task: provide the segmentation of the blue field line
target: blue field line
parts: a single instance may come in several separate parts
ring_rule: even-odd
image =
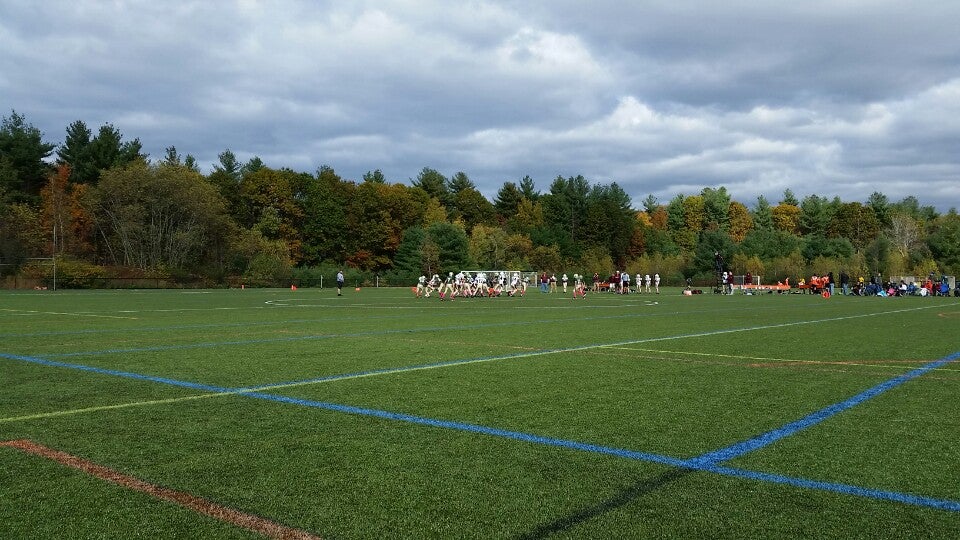
[[[846,495],[878,500],[887,501],[953,512],[960,512],[960,501],[934,498],[898,492],[881,490],[846,484],[792,477],[776,474],[718,466],[703,465],[691,459],[688,464],[691,469],[722,475],[763,482],[786,485],[807,489],[831,492]]]
[[[468,423],[434,419],[407,414],[296,398],[252,391],[240,388],[234,389],[128,372],[60,362],[25,356],[0,353],[0,358],[54,367],[59,367],[201,390],[222,394],[319,409],[348,414],[479,434],[541,445],[599,454],[740,478],[839,493],[873,499],[889,501],[955,512],[960,512],[960,501],[945,500],[829,482],[790,477],[775,474],[725,467],[695,459],[683,459],[662,455],[537,435]]]
[[[435,419],[406,414],[296,398],[264,393],[243,393],[247,397],[356,415],[410,423],[426,426],[474,433],[515,440],[528,443],[599,454],[734,477],[860,497],[894,502],[955,512],[960,512],[960,501],[933,498],[838,483],[813,480],[755,471],[720,466],[695,459],[683,459],[657,454],[537,435],[473,424]]]
[[[883,393],[944,365],[960,358],[960,351],[883,382],[848,399],[821,409],[790,423],[752,438],[702,455],[691,460],[698,464],[707,465],[725,462],[765,447],[781,439],[791,436],[799,431],[809,428],[833,416],[856,406]]]
[[[198,390],[220,393],[225,392],[233,392],[234,390],[228,388],[161,377],[91,366],[54,361],[36,357],[0,353],[1,358],[53,367],[65,368],[132,379],[159,383]]]
[[[676,467],[686,467],[686,461],[682,459],[656,454],[537,435],[474,424],[436,419],[407,414],[297,398],[267,393],[245,392],[239,395],[262,400],[308,407],[355,415],[403,422],[426,426],[481,434],[531,443],[616,456],[624,458],[661,464]]]

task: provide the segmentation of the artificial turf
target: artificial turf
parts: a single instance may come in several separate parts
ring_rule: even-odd
[[[775,294],[682,296],[676,288],[659,295],[590,294],[585,300],[531,291],[523,298],[416,300],[407,288],[348,290],[339,299],[331,289],[281,290],[2,292],[0,302],[0,440],[28,439],[145,480],[330,538],[862,537],[952,537],[960,527],[960,454],[954,444],[960,434],[960,362],[949,362],[767,445],[710,467],[687,466],[696,458],[774,430],[960,350],[960,302],[951,298],[874,298]],[[5,537],[116,538],[248,538],[252,533],[9,448],[0,447],[0,535]],[[877,499],[876,492],[915,497],[919,502]],[[850,487],[839,492],[817,483]]]

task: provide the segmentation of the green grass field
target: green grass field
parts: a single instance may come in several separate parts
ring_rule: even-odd
[[[875,298],[786,295],[682,296],[676,288],[659,295],[591,295],[584,300],[530,291],[525,298],[416,300],[409,289],[350,289],[339,299],[331,289],[249,290],[0,292],[0,441],[27,440],[150,483],[326,538],[955,538],[960,530],[960,340],[960,302],[953,298]],[[257,538],[260,534],[10,446],[0,446],[0,538]]]

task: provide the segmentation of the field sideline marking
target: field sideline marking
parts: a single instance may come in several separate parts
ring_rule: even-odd
[[[96,406],[47,412],[21,416],[0,418],[0,424],[13,422],[37,420],[78,414],[116,410],[135,407],[169,404],[237,394],[241,392],[216,392],[156,400],[139,401],[108,405]]]
[[[285,324],[349,320],[360,320],[406,318],[410,315],[382,315],[374,317],[329,317],[314,319],[294,319],[286,321],[257,321],[245,323],[216,323],[161,327],[122,328],[63,331],[49,331],[25,333],[12,333],[0,334],[0,337],[29,337],[67,335],[75,335],[143,331],[141,332],[164,331],[171,329],[192,329],[255,326],[267,326]],[[559,322],[659,316],[678,314],[701,314],[745,311],[743,308],[721,308],[719,309],[704,309],[689,311],[677,311],[650,313],[630,313],[618,315],[608,315],[580,318],[563,318],[537,322]],[[269,309],[262,306],[242,307],[194,308],[144,310],[120,310],[116,313],[173,312],[184,311],[257,309]],[[614,305],[579,305],[578,309],[616,308],[640,306],[638,304],[618,304]],[[763,306],[755,308],[748,308],[752,311],[784,309],[780,306]],[[463,306],[472,309],[499,309],[492,306],[470,305],[464,302]],[[20,310],[12,310],[0,308],[0,311],[37,314],[41,312]],[[514,308],[539,309],[547,306],[514,306]],[[343,304],[332,304],[325,307],[341,307]],[[435,312],[439,316],[443,316],[445,312]],[[642,307],[653,307],[650,303]],[[367,304],[357,304],[357,306],[367,306]],[[567,306],[563,309],[573,309]]]
[[[440,330],[458,330],[466,328],[487,328],[513,325],[517,322],[499,322],[492,323],[408,329],[404,330],[387,330],[342,334],[325,334],[278,338],[268,338],[246,341],[217,342],[177,345],[159,345],[155,347],[146,347],[100,351],[85,351],[69,353],[54,353],[42,355],[47,357],[66,356],[82,356],[102,354],[115,354],[135,352],[152,352],[190,348],[205,348],[223,345],[237,345],[269,343],[283,341],[326,339],[342,337],[362,337],[385,334],[421,332],[432,332]],[[76,330],[61,332],[36,332],[28,334],[0,334],[0,337],[31,337],[65,335],[76,335],[141,331],[154,331],[159,332],[177,329],[224,328],[250,326],[274,326],[280,324],[322,322],[331,320],[380,319],[409,318],[409,315],[385,315],[377,317],[361,317],[310,319],[295,319],[291,321],[218,324],[173,326],[169,327],[150,327],[142,329]],[[614,319],[639,318],[669,316],[684,313],[715,313],[731,311],[743,311],[739,309],[712,309],[710,310],[657,312],[653,313],[627,313],[619,315],[601,315],[589,317],[549,319],[535,321],[536,323],[575,322]]]
[[[109,315],[100,315],[87,312],[49,312],[29,310],[20,310],[5,308],[0,308],[0,311],[9,312],[19,314],[42,315],[58,315],[84,317],[105,318],[133,320],[138,320],[138,317],[133,317]]]
[[[711,451],[691,460],[696,463],[713,464],[725,462],[766,447],[781,439],[791,436],[800,431],[814,426],[834,416],[929,372],[943,365],[960,359],[960,351],[883,382],[845,400],[831,405],[809,414],[804,417],[754,437],[717,450]]]
[[[44,365],[63,367],[178,386],[212,391],[223,394],[234,394],[255,399],[297,405],[350,414],[404,422],[427,426],[471,432],[538,444],[603,454],[723,475],[839,493],[934,508],[960,513],[960,502],[867,488],[844,484],[812,480],[721,466],[714,460],[704,460],[703,456],[691,459],[685,459],[543,436],[460,422],[434,419],[407,414],[302,399],[253,391],[249,389],[233,389],[177,380],[80,365],[68,364],[36,358],[0,353],[0,357]],[[960,352],[930,364],[933,365],[960,357]]]
[[[371,377],[390,374],[458,366],[463,365],[571,352],[600,348],[614,348],[625,345],[718,335],[729,333],[777,328],[890,314],[934,308],[938,306],[922,306],[922,307],[805,321],[799,321],[754,327],[719,330],[706,332],[649,338],[606,344],[596,344],[554,349],[547,349],[510,354],[440,362],[319,377],[301,380],[254,386],[249,389],[256,390],[287,388],[336,381]],[[150,380],[154,378],[136,374],[123,375],[123,372],[46,360],[39,357],[30,357],[4,354],[0,353],[0,357],[71,368]],[[193,388],[219,393],[232,391],[223,387],[195,386]],[[62,353],[42,355],[46,357],[61,357],[90,355],[94,353]],[[304,338],[275,338],[270,340],[258,340],[253,343],[293,341]],[[154,352],[154,348],[118,350],[114,352]],[[201,345],[170,346],[163,350],[202,347]],[[338,335],[317,336],[312,339],[327,339]],[[384,333],[406,333],[410,330],[395,330]],[[362,334],[340,335],[338,337],[361,335]],[[216,344],[208,344],[209,348]]]
[[[251,391],[285,388],[335,381],[371,377],[375,376],[471,364],[570,352],[600,348],[615,348],[619,346],[642,343],[718,335],[735,332],[769,329],[882,315],[933,308],[938,306],[924,306],[917,308],[913,308],[806,321],[798,321],[773,325],[764,325],[755,327],[720,330],[690,334],[641,339],[609,344],[595,344],[564,348],[539,350],[502,355],[407,366],[328,376],[249,387]],[[0,353],[0,357],[53,366],[70,368],[157,382],[167,382],[167,379],[120,371],[54,361],[42,358]],[[177,384],[215,393],[233,393],[235,389],[190,383]],[[43,356],[51,357],[84,355],[83,353],[66,353]],[[270,341],[287,341],[295,338],[278,339]],[[403,333],[407,331],[390,331],[394,333]]]
[[[84,351],[65,353],[50,353],[38,355],[47,358],[62,357],[93,356],[109,354],[119,354],[143,352],[157,352],[169,350],[179,350],[199,348],[213,348],[221,346],[237,346],[328,339],[377,336],[384,335],[481,328],[501,327],[516,325],[515,321],[504,322],[450,326],[423,327],[410,329],[376,330],[362,332],[279,337],[250,340],[242,340],[185,344],[90,351]],[[538,323],[559,322],[579,322],[593,320],[650,317],[681,314],[686,312],[673,311],[668,313],[639,313],[572,318],[550,319],[537,321]]]
[[[239,323],[214,323],[183,325],[116,328],[56,331],[48,331],[24,333],[12,333],[0,334],[0,338],[14,338],[103,334],[141,332],[168,332],[172,330],[194,330],[222,328],[273,326],[287,324],[316,323],[332,321],[355,320],[373,320],[403,318],[408,318],[410,315],[391,315],[389,316],[365,317],[330,317],[311,319],[296,319],[276,321],[255,321]]]
[[[420,332],[429,332],[467,328],[506,326],[517,324],[513,321],[480,325],[454,326],[388,330],[333,334],[325,334],[242,340],[145,347],[62,353],[51,353],[39,355],[48,358],[55,358],[148,352],[202,348],[213,348],[221,346],[239,346],[342,338],[363,337]],[[691,334],[634,340],[604,344],[597,344],[560,349],[545,350],[544,354],[568,351],[576,351],[593,348],[612,347],[692,337],[704,337],[737,332],[779,328],[792,326],[845,320],[929,309],[940,306],[922,306],[889,311],[859,314],[846,316],[750,327],[744,327]],[[644,317],[662,315],[658,313],[643,313],[561,320],[571,322],[600,319],[632,317]]]
[[[564,353],[603,348],[614,349],[625,345],[711,336],[739,332],[779,328],[800,325],[851,319],[927,309],[937,306],[923,306],[923,307],[814,320],[785,323],[752,327],[720,330],[697,333],[658,337],[607,344],[593,344],[571,347],[539,350],[494,356],[449,361],[394,368],[389,368],[339,375],[334,375],[281,383],[264,385],[252,388],[261,389],[282,388],[334,381],[361,378],[413,371],[417,371],[479,363]]]
[[[0,354],[0,357],[46,365],[65,367],[222,393],[233,393],[252,398],[301,405],[335,411],[475,432],[538,443],[615,455],[674,466],[726,475],[862,496],[960,512],[960,502],[930,498],[827,482],[823,482],[719,466],[719,462],[739,456],[767,445],[765,437],[777,440],[820,421],[814,415],[829,411],[831,407],[756,438],[688,460],[532,435],[463,423],[437,420],[403,414],[293,398],[241,389],[232,389],[166,378],[72,364],[16,355]],[[921,310],[937,306],[927,306],[889,311],[737,329],[722,330],[601,345],[594,345],[519,354],[460,362],[474,362],[523,357],[646,342],[716,335],[740,331],[768,329]],[[891,380],[839,404],[847,406],[837,411],[845,410],[905,381],[916,377],[944,363],[960,358],[960,352]],[[415,369],[428,369],[442,365],[415,367]],[[304,381],[286,384],[310,384]]]
[[[538,444],[607,455],[722,475],[843,494],[933,508],[960,513],[960,501],[933,498],[839,483],[821,481],[729,467],[713,462],[705,462],[698,458],[684,459],[663,455],[531,434],[460,422],[433,419],[407,414],[288,397],[271,394],[250,393],[242,395],[254,398],[304,406],[355,415],[400,421],[427,426],[464,431]],[[960,357],[960,353],[955,353],[955,357]]]
[[[44,446],[29,440],[18,440],[0,441],[0,447],[6,447],[18,450],[24,453],[41,457],[80,471],[99,479],[118,486],[149,495],[157,499],[171,503],[226,523],[276,539],[308,540],[321,538],[306,531],[286,526],[259,516],[243,512],[188,493],[160,486],[71,454]]]
[[[898,369],[902,370],[910,366],[850,361],[837,360],[833,361],[809,360],[763,357],[757,357],[738,355],[732,355],[716,353],[708,353],[684,351],[675,351],[625,347],[607,347],[617,350],[656,353],[660,354],[691,355],[721,358],[768,361],[778,363],[793,364],[829,365],[871,367],[890,369]],[[938,368],[937,371],[952,372],[960,372],[960,369]],[[903,363],[923,364],[926,360],[910,360]],[[667,361],[673,358],[656,358]],[[751,364],[741,364],[749,366]]]

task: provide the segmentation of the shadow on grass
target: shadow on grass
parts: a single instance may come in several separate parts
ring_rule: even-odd
[[[629,487],[612,497],[593,506],[588,507],[549,523],[545,523],[530,531],[517,536],[518,540],[529,540],[542,539],[570,529],[589,520],[624,506],[642,497],[684,477],[696,471],[688,469],[672,469],[652,478],[637,483]]]

